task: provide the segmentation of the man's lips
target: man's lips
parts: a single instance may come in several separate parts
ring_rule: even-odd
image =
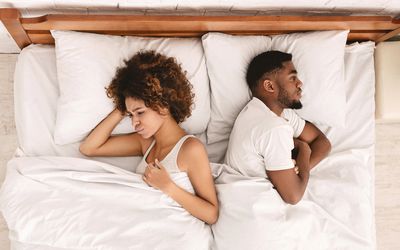
[[[302,90],[299,90],[297,93],[298,96],[301,97],[302,97]]]

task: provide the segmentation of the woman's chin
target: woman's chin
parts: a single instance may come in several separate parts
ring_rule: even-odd
[[[147,134],[140,134],[143,139],[148,139],[152,136],[151,135]]]

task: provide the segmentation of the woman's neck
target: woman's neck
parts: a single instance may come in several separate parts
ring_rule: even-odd
[[[177,141],[187,133],[176,123],[176,121],[170,116],[168,116],[163,123],[159,129],[154,135],[154,138],[159,147],[162,148],[166,147],[172,144],[176,144]]]

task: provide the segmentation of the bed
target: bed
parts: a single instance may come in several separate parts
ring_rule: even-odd
[[[104,16],[99,17],[54,15],[31,19],[21,18],[16,10],[1,11],[1,17],[22,50],[17,63],[14,82],[15,114],[19,145],[14,158],[8,163],[6,179],[1,188],[0,207],[9,228],[12,249],[376,249],[374,213],[374,94],[375,85],[374,58],[374,42],[351,43],[366,40],[382,41],[398,33],[400,24],[388,17],[309,17],[305,18],[283,17],[117,17],[111,21]],[[196,134],[207,147],[220,203],[220,217],[216,224],[209,226],[191,216],[168,197],[144,184],[133,171],[140,157],[88,158],[81,155],[78,150],[79,142],[60,144],[55,142],[54,134],[57,120],[57,105],[60,94],[57,75],[57,59],[54,39],[50,34],[50,29],[89,31],[105,34],[168,37],[173,36],[198,37],[210,31],[243,36],[268,35],[313,30],[350,29],[343,55],[343,69],[345,109],[340,110],[346,122],[343,126],[317,125],[332,142],[332,152],[312,171],[308,187],[303,200],[295,206],[285,204],[267,180],[240,176],[222,162],[227,145],[227,138],[212,140],[209,133],[212,119],[207,124],[207,130]],[[210,80],[210,95],[218,99],[218,89],[213,82],[212,65],[207,63]],[[214,108],[219,106],[210,97],[211,116]],[[176,182],[180,182],[180,176],[173,176]],[[202,39],[211,39],[213,34]]]

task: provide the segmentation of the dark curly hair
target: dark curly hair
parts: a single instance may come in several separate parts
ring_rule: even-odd
[[[117,69],[116,74],[110,84],[106,89],[107,96],[112,99],[117,109],[126,114],[125,98],[130,97],[137,99],[143,100],[146,106],[158,112],[163,108],[167,108],[177,123],[181,122],[191,115],[194,96],[192,92],[192,86],[186,77],[186,73],[177,62],[175,58],[163,55],[154,51],[142,51],[135,54],[132,58],[124,61],[125,65]]]

